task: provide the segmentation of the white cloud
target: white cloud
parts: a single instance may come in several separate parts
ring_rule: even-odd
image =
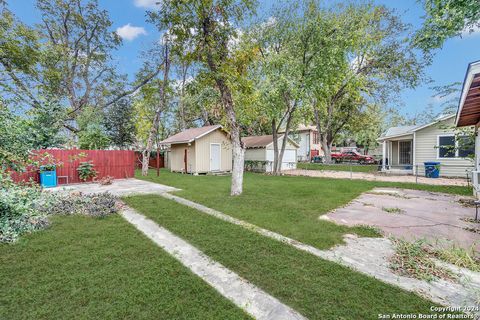
[[[462,31],[461,36],[463,38],[467,37],[471,37],[480,35],[480,25],[477,25],[472,27],[466,28]]]
[[[123,39],[130,41],[134,40],[136,38],[141,35],[145,35],[147,34],[146,30],[142,27],[138,27],[132,26],[129,22],[128,24],[121,27],[117,28],[116,33]]]
[[[159,0],[134,0],[134,5],[138,7],[151,8],[158,8],[158,3],[162,2]]]

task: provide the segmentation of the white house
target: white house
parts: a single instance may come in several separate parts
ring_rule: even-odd
[[[455,123],[456,127],[474,126],[475,130],[475,146],[474,169],[472,173],[474,192],[478,197],[480,194],[480,139],[478,132],[480,125],[480,60],[469,64],[465,77],[459,105],[456,116]]]
[[[292,140],[298,144],[298,148],[297,153],[298,161],[311,161],[312,156],[319,155],[323,155],[322,149],[320,144],[319,139],[318,131],[316,127],[312,125],[304,125],[300,124],[295,130],[292,130],[289,136]]]
[[[440,176],[462,177],[466,177],[467,173],[471,171],[473,167],[473,163],[470,157],[474,151],[470,148],[461,148],[457,140],[463,138],[455,135],[455,115],[448,115],[437,118],[434,122],[423,125],[397,127],[389,128],[378,140],[382,145],[382,171],[389,173],[396,173],[415,174],[418,169],[418,174],[422,175],[425,173],[424,168],[424,162],[440,162]]]
[[[264,135],[262,136],[251,136],[242,138],[242,142],[244,143],[246,149],[245,154],[245,159],[246,163],[252,162],[256,165],[254,169],[269,172],[273,170],[274,151],[273,140],[273,135]],[[289,138],[287,141],[282,163],[281,170],[296,169],[297,159],[297,151],[299,146],[296,142]],[[279,135],[278,142],[279,149],[283,141],[283,135]]]

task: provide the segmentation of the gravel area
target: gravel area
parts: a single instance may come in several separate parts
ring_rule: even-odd
[[[282,173],[286,175],[316,177],[331,178],[346,179],[353,179],[373,181],[398,182],[413,183],[436,185],[463,186],[467,186],[467,182],[466,179],[460,178],[437,178],[435,179],[423,177],[416,177],[412,175],[393,175],[378,173],[375,174],[371,173],[340,171],[318,170],[312,170],[297,169],[291,170],[282,171]]]

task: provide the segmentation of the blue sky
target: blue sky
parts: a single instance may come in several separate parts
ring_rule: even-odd
[[[394,105],[403,113],[413,114],[422,110],[432,102],[436,107],[436,111],[440,111],[439,101],[432,98],[433,92],[430,88],[434,85],[444,85],[458,81],[463,81],[468,62],[480,60],[480,31],[464,37],[451,39],[446,42],[443,48],[436,53],[433,64],[426,69],[427,76],[434,80],[434,84],[424,84],[413,90],[406,90],[401,93],[401,103]],[[131,76],[138,70],[142,60],[139,54],[150,47],[152,43],[158,40],[159,35],[154,26],[149,24],[145,20],[145,10],[154,5],[157,0],[99,0],[101,7],[107,9],[113,22],[113,31],[122,28],[124,39],[122,47],[115,54],[115,58],[118,64],[120,72],[126,73]],[[411,23],[416,29],[421,25],[423,12],[421,5],[418,0],[375,0],[374,2],[395,9],[401,15],[404,22]],[[8,0],[9,8],[23,21],[29,24],[38,23],[39,15],[35,8],[35,0]],[[275,0],[260,0],[259,12],[264,15]]]

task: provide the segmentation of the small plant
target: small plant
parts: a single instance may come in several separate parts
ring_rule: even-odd
[[[480,234],[480,228],[472,227],[464,227],[463,229],[470,232]]]
[[[480,258],[476,254],[475,249],[473,244],[468,250],[458,246],[454,245],[450,247],[434,250],[432,253],[434,256],[441,260],[462,268],[466,268],[476,272],[480,272]]]
[[[93,178],[97,176],[97,172],[93,169],[94,165],[93,165],[92,161],[88,161],[84,162],[81,162],[78,167],[77,170],[79,177],[82,181],[86,181]]]
[[[382,210],[385,212],[393,214],[400,214],[404,212],[403,210],[397,207],[382,207]]]
[[[480,220],[475,220],[475,218],[466,217],[464,218],[460,218],[460,220],[471,223],[480,223]]]
[[[114,178],[110,176],[105,176],[107,177],[104,177],[96,181],[101,185],[111,185],[113,182]]]
[[[395,246],[395,254],[390,259],[390,268],[399,275],[411,277],[427,281],[432,281],[439,278],[451,280],[455,279],[454,274],[449,270],[441,267],[436,264],[430,252],[431,249],[424,240],[419,240],[412,242],[396,239],[392,239]]]

